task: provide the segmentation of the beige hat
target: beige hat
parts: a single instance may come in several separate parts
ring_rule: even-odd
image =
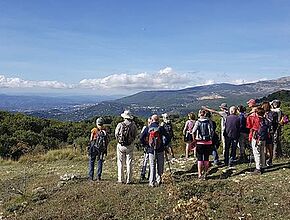
[[[129,110],[125,110],[121,115],[121,117],[123,117],[125,119],[133,119],[133,116]]]

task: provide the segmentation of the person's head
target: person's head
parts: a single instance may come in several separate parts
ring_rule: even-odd
[[[229,113],[232,114],[236,114],[237,113],[237,109],[236,106],[231,106],[229,110]]]
[[[162,118],[165,123],[169,122],[170,121],[169,116],[167,113],[163,113],[165,114],[162,114]]]
[[[271,103],[271,104],[273,107],[274,108],[279,108],[281,105],[281,101],[279,100],[273,100]]]
[[[159,122],[159,116],[156,114],[155,114],[151,116],[152,122]]]
[[[195,120],[196,118],[195,114],[193,112],[189,112],[191,113],[188,113],[188,118],[191,120]]]
[[[256,102],[255,99],[251,99],[247,101],[248,107],[250,107],[251,108],[256,106]]]
[[[224,111],[228,110],[228,108],[227,103],[221,103],[221,105],[219,106],[222,111]]]
[[[206,113],[207,111],[203,109],[200,109],[198,113],[198,115],[201,119],[202,118],[206,117]]]
[[[206,111],[205,117],[209,118],[210,119],[212,115],[210,111]]]
[[[133,116],[129,110],[125,110],[121,115],[122,118],[125,119],[132,120],[133,118]]]
[[[147,120],[147,124],[150,125],[152,121],[151,117],[150,116]]]
[[[100,118],[97,118],[96,123],[98,129],[101,129],[103,127],[104,123],[104,119],[102,117],[98,117]]]
[[[238,107],[238,111],[241,113],[243,113],[247,110],[246,109],[243,105],[239,105]]]
[[[266,111],[264,112],[268,112],[271,111],[271,107],[270,102],[266,101],[263,102],[261,107]]]
[[[261,107],[257,107],[256,113],[260,116],[263,117],[265,114],[265,110]]]

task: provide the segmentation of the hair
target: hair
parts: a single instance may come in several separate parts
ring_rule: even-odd
[[[150,117],[148,117],[147,122],[149,125],[152,121],[152,118]]]
[[[258,107],[256,112],[258,112],[256,113],[260,116],[264,116],[265,115],[265,111],[262,107]]]
[[[196,117],[194,113],[192,112],[188,113],[188,115],[189,119],[194,120],[196,119]]]
[[[156,114],[155,114],[151,116],[152,121],[155,122],[159,122],[159,116]]]
[[[237,108],[240,113],[244,113],[246,111],[246,107],[242,106],[244,105],[239,105],[238,108]]]
[[[269,102],[267,101],[265,101],[263,102],[261,107],[266,111],[264,112],[268,112],[271,111],[271,106]]]
[[[281,105],[281,101],[279,100],[273,100],[272,102],[272,106],[275,108],[279,108]]]
[[[236,114],[237,109],[236,106],[231,106],[229,110],[230,114]]]
[[[206,111],[205,117],[210,118],[211,118],[212,115],[210,111]]]
[[[203,109],[199,110],[199,114],[198,112],[199,117],[203,117],[207,115],[206,114],[207,111]]]

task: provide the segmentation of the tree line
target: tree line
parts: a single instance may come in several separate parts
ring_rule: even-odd
[[[79,147],[85,151],[88,144],[91,129],[95,126],[95,121],[98,116],[92,118],[88,120],[77,122],[65,122],[49,119],[43,119],[30,116],[20,113],[16,113],[16,114],[3,111],[0,111],[0,157],[6,159],[12,159],[16,160],[24,154],[31,153],[43,153],[49,150],[62,148],[70,145],[74,145]],[[174,147],[178,148],[182,151],[185,144],[183,143],[182,130],[187,117],[176,117],[172,119],[175,135],[175,139],[173,142]],[[123,120],[120,116],[101,116],[104,118],[108,131],[111,142],[110,143],[109,149],[115,149],[116,142],[114,138],[114,130],[117,124]],[[283,129],[282,138],[281,137],[284,153],[285,155],[290,155],[290,126],[286,125]],[[146,118],[135,117],[134,120],[139,130],[142,128],[146,121]],[[286,114],[290,115],[290,102],[282,102],[282,111]],[[220,119],[214,117],[213,120],[215,120],[218,126],[216,127],[219,129]],[[137,139],[135,142],[137,149],[141,145]]]

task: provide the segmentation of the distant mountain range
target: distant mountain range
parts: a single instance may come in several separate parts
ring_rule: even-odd
[[[246,104],[246,101],[251,98],[261,98],[275,92],[282,90],[290,90],[290,77],[284,77],[276,80],[269,80],[239,85],[228,84],[226,83],[199,86],[178,90],[143,91],[126,97],[108,101],[108,100],[100,102],[79,108],[73,108],[64,111],[63,109],[57,108],[51,110],[31,111],[30,114],[40,117],[47,118],[54,118],[62,120],[70,120],[75,121],[87,119],[99,115],[118,115],[123,112],[124,109],[130,109],[133,114],[140,116],[148,116],[154,113],[160,114],[166,112],[174,114],[184,115],[191,111],[196,111],[203,105],[209,105],[210,107],[217,108],[223,101],[231,105]],[[62,100],[62,104],[66,101]]]

